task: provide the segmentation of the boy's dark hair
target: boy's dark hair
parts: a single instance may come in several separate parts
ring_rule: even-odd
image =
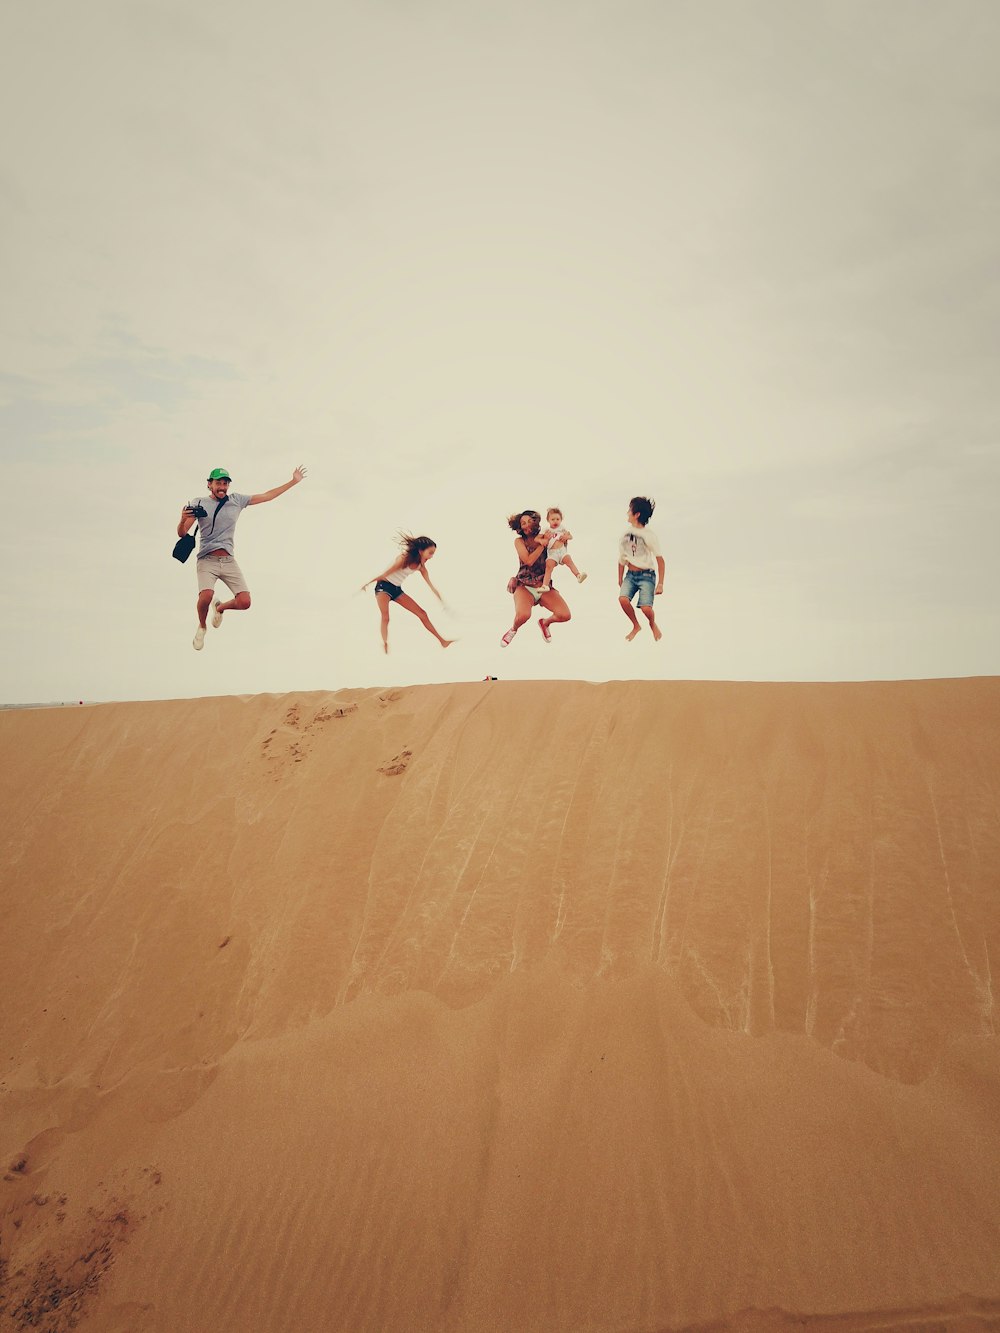
[[[509,516],[508,521],[509,527],[519,535],[523,535],[521,527],[521,520],[525,517],[530,517],[533,521],[534,529],[532,535],[538,535],[541,523],[541,519],[540,514],[536,511],[528,510]]]
[[[632,513],[635,514],[642,526],[646,526],[650,519],[655,508],[655,501],[645,497],[634,497],[629,503],[629,507]]]
[[[405,554],[407,567],[412,567],[420,564],[420,552],[430,548],[436,548],[436,542],[428,536],[414,536],[401,532],[398,535],[398,543],[400,548]]]

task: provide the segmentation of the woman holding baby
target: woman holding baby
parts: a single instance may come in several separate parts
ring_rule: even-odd
[[[554,534],[550,531],[541,532],[541,517],[538,512],[529,510],[509,516],[508,525],[516,533],[514,545],[519,562],[518,571],[508,585],[514,599],[514,620],[512,626],[502,637],[501,644],[508,647],[521,626],[529,620],[535,606],[539,605],[550,614],[538,622],[545,643],[551,642],[551,624],[568,622],[571,618],[571,613],[563,597],[553,588],[545,588],[545,572],[547,548]]]

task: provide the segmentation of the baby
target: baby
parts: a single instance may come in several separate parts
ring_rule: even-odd
[[[566,544],[573,536],[562,526],[563,516],[561,510],[554,507],[547,509],[546,516],[549,527],[550,540],[548,545],[542,593],[551,590],[551,577],[554,570],[558,565],[564,565],[576,578],[578,583],[585,581],[588,573],[581,573],[568,553]]]

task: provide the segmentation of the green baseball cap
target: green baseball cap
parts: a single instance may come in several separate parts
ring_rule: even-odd
[[[211,471],[208,478],[209,481],[220,480],[232,480],[228,472],[225,468],[219,467]]]

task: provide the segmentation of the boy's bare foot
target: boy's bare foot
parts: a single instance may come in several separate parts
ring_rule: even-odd
[[[654,622],[651,626],[652,633],[655,641],[659,641],[662,637],[662,632]]]
[[[640,626],[636,625],[626,636],[626,642],[632,641],[640,632]]]

